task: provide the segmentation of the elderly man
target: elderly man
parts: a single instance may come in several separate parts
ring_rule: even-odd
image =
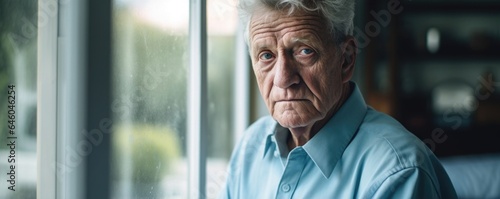
[[[356,41],[352,34],[353,28],[354,0],[240,0],[240,13],[245,24],[252,65],[260,90],[271,116],[262,118],[249,127],[232,155],[227,182],[222,198],[240,199],[295,198],[301,199],[320,198],[457,198],[454,189],[445,171],[431,151],[417,138],[410,133],[394,119],[367,106],[356,84],[350,81],[354,69],[356,54]]]

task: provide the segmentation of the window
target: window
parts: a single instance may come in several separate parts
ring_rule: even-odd
[[[130,0],[116,0],[113,4],[113,59],[112,88],[113,92],[111,108],[114,123],[112,139],[112,198],[187,198],[197,194],[195,189],[188,186],[190,163],[188,156],[188,115],[189,65],[194,56],[190,54],[189,15],[189,1],[159,0],[138,1]],[[216,198],[225,182],[226,168],[232,149],[234,137],[234,88],[236,61],[236,2],[231,0],[213,0],[207,2],[207,86],[207,123],[203,142],[207,145],[205,153],[207,157],[205,182],[206,190],[206,198]]]
[[[112,88],[113,92],[111,109],[114,121],[114,130],[112,138],[113,157],[112,172],[112,198],[186,198],[188,185],[186,151],[187,78],[189,63],[189,1],[156,1],[152,0],[140,2],[139,1],[114,1],[113,14],[113,40],[114,60],[112,76],[113,81]]]
[[[0,191],[0,198],[34,198],[64,198],[216,198],[221,190],[225,181],[227,164],[236,139],[248,124],[249,112],[249,69],[245,46],[237,27],[236,0],[185,1],[165,0],[93,0],[87,1],[49,0],[19,2],[1,1],[2,16],[0,63],[1,89],[14,82],[23,100],[19,101],[20,132],[18,136],[24,140],[19,149],[21,159],[19,191],[14,194]],[[192,99],[201,100],[201,109],[191,103],[189,96],[194,93],[202,97]],[[191,123],[201,127],[190,132],[190,119],[193,115],[204,120]],[[13,39],[8,36],[30,29],[30,35],[22,35]],[[206,66],[206,74],[199,73],[198,66]],[[14,45],[18,49],[10,49],[9,44],[20,41],[24,43]],[[1,154],[7,153],[3,144],[0,149]],[[191,87],[194,81],[200,83],[197,87]],[[0,103],[5,105],[5,100],[1,98]],[[193,79],[192,74],[201,74]]]
[[[0,1],[0,108],[0,135],[2,142],[0,146],[0,170],[2,171],[1,180],[0,198],[10,198],[14,199],[29,198],[34,198],[36,194],[36,126],[37,104],[37,80],[37,17],[38,9],[36,0],[28,0],[26,1]],[[8,125],[13,125],[13,134],[10,133]],[[13,94],[8,94],[8,91],[14,91]],[[15,141],[14,145],[7,145]],[[12,109],[7,107],[12,104]],[[10,115],[14,117],[9,120]],[[8,98],[8,96],[13,96],[13,98]],[[11,166],[16,167],[11,170]],[[13,88],[9,89],[10,84]],[[13,121],[11,124],[7,121]]]

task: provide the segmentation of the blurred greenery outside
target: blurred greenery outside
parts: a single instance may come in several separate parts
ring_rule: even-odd
[[[16,94],[15,117],[15,134],[18,138],[16,148],[16,162],[18,162],[18,166],[34,163],[35,159],[22,155],[25,154],[35,153],[36,125],[37,53],[37,41],[38,1],[34,0],[0,0],[0,140],[5,141],[8,134],[7,111],[8,109],[7,96],[8,85],[14,85]],[[25,177],[26,181],[21,180],[21,176],[17,175],[16,191],[12,192],[6,189],[0,190],[0,197],[5,197],[15,199],[36,198],[36,175],[31,179]],[[0,151],[6,152],[7,148],[7,143],[3,142],[0,145]],[[27,173],[36,172],[34,167],[23,167],[31,170],[17,171]],[[7,171],[7,162],[2,162],[0,170]]]
[[[179,141],[172,130],[166,127],[162,127],[146,125],[142,126],[137,125],[133,126],[115,126],[114,129],[116,136],[113,141],[118,150],[116,150],[116,157],[119,162],[124,162],[120,158],[125,156],[124,152],[126,147],[131,147],[131,157],[133,165],[133,172],[132,177],[136,182],[149,183],[157,183],[161,180],[159,177],[164,176],[171,166],[172,162],[179,158],[180,151]],[[128,131],[132,133],[127,133]]]
[[[135,17],[129,7],[114,8],[113,31],[113,47],[114,51],[113,66],[113,93],[112,109],[115,128],[113,149],[115,150],[113,164],[116,171],[114,179],[120,179],[120,170],[123,166],[122,157],[127,154],[120,154],[124,147],[131,147],[134,169],[134,179],[140,181],[156,181],[158,176],[153,176],[158,172],[168,174],[169,162],[173,162],[175,158],[186,157],[187,105],[187,93],[189,65],[189,41],[188,33],[179,33],[149,24]],[[216,36],[208,35],[208,129],[206,129],[208,146],[207,155],[212,158],[218,158],[229,159],[232,148],[232,122],[233,70],[235,51],[234,36]],[[130,128],[133,132],[127,145],[120,144],[124,136],[120,135],[126,133],[122,128]],[[157,171],[156,166],[160,161],[165,161],[167,171]],[[147,137],[160,139],[139,138],[143,135]],[[160,144],[171,145],[167,149]],[[141,146],[148,146],[148,150]],[[153,134],[151,129],[156,129]]]
[[[21,1],[13,0],[0,0],[0,94],[0,110],[2,110],[0,116],[0,137],[5,138],[7,135],[7,85],[15,85],[16,97],[16,131],[20,130],[19,124],[20,120],[19,109],[20,95],[20,90],[25,91],[31,91],[36,93],[36,88],[37,46],[37,0],[25,0]],[[24,132],[15,132],[18,133],[36,135],[36,125],[31,125],[21,128]],[[15,67],[21,71],[23,67],[26,71],[25,76],[16,76],[23,79],[16,79]],[[1,144],[0,149],[7,149],[7,144]],[[22,119],[29,120],[28,117]]]

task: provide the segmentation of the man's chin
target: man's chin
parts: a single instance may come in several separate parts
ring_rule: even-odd
[[[294,118],[286,117],[285,115],[285,118],[281,117],[274,117],[274,118],[282,127],[291,129],[295,128],[299,128],[306,127],[310,124],[312,123],[311,120],[305,120],[301,118]]]

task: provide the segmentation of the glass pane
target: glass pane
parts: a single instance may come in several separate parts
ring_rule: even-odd
[[[163,0],[115,0],[113,7],[113,86],[112,113],[115,121],[113,137],[112,182],[112,198],[122,199],[131,198],[187,198],[187,189],[186,132],[187,71],[189,62],[188,47],[189,1]]]
[[[208,127],[207,131],[208,135],[207,180],[207,198],[217,198],[225,182],[226,174],[226,169],[232,150],[232,146],[234,123],[233,105],[234,85],[234,78],[236,43],[237,12],[236,8],[237,0],[207,0],[207,20],[208,42],[208,110]]]
[[[27,0],[23,1],[0,1],[0,123],[0,139],[2,143],[0,147],[0,163],[1,179],[0,198],[10,198],[15,199],[36,198],[36,131],[37,84],[37,26],[38,2],[34,0]]]

